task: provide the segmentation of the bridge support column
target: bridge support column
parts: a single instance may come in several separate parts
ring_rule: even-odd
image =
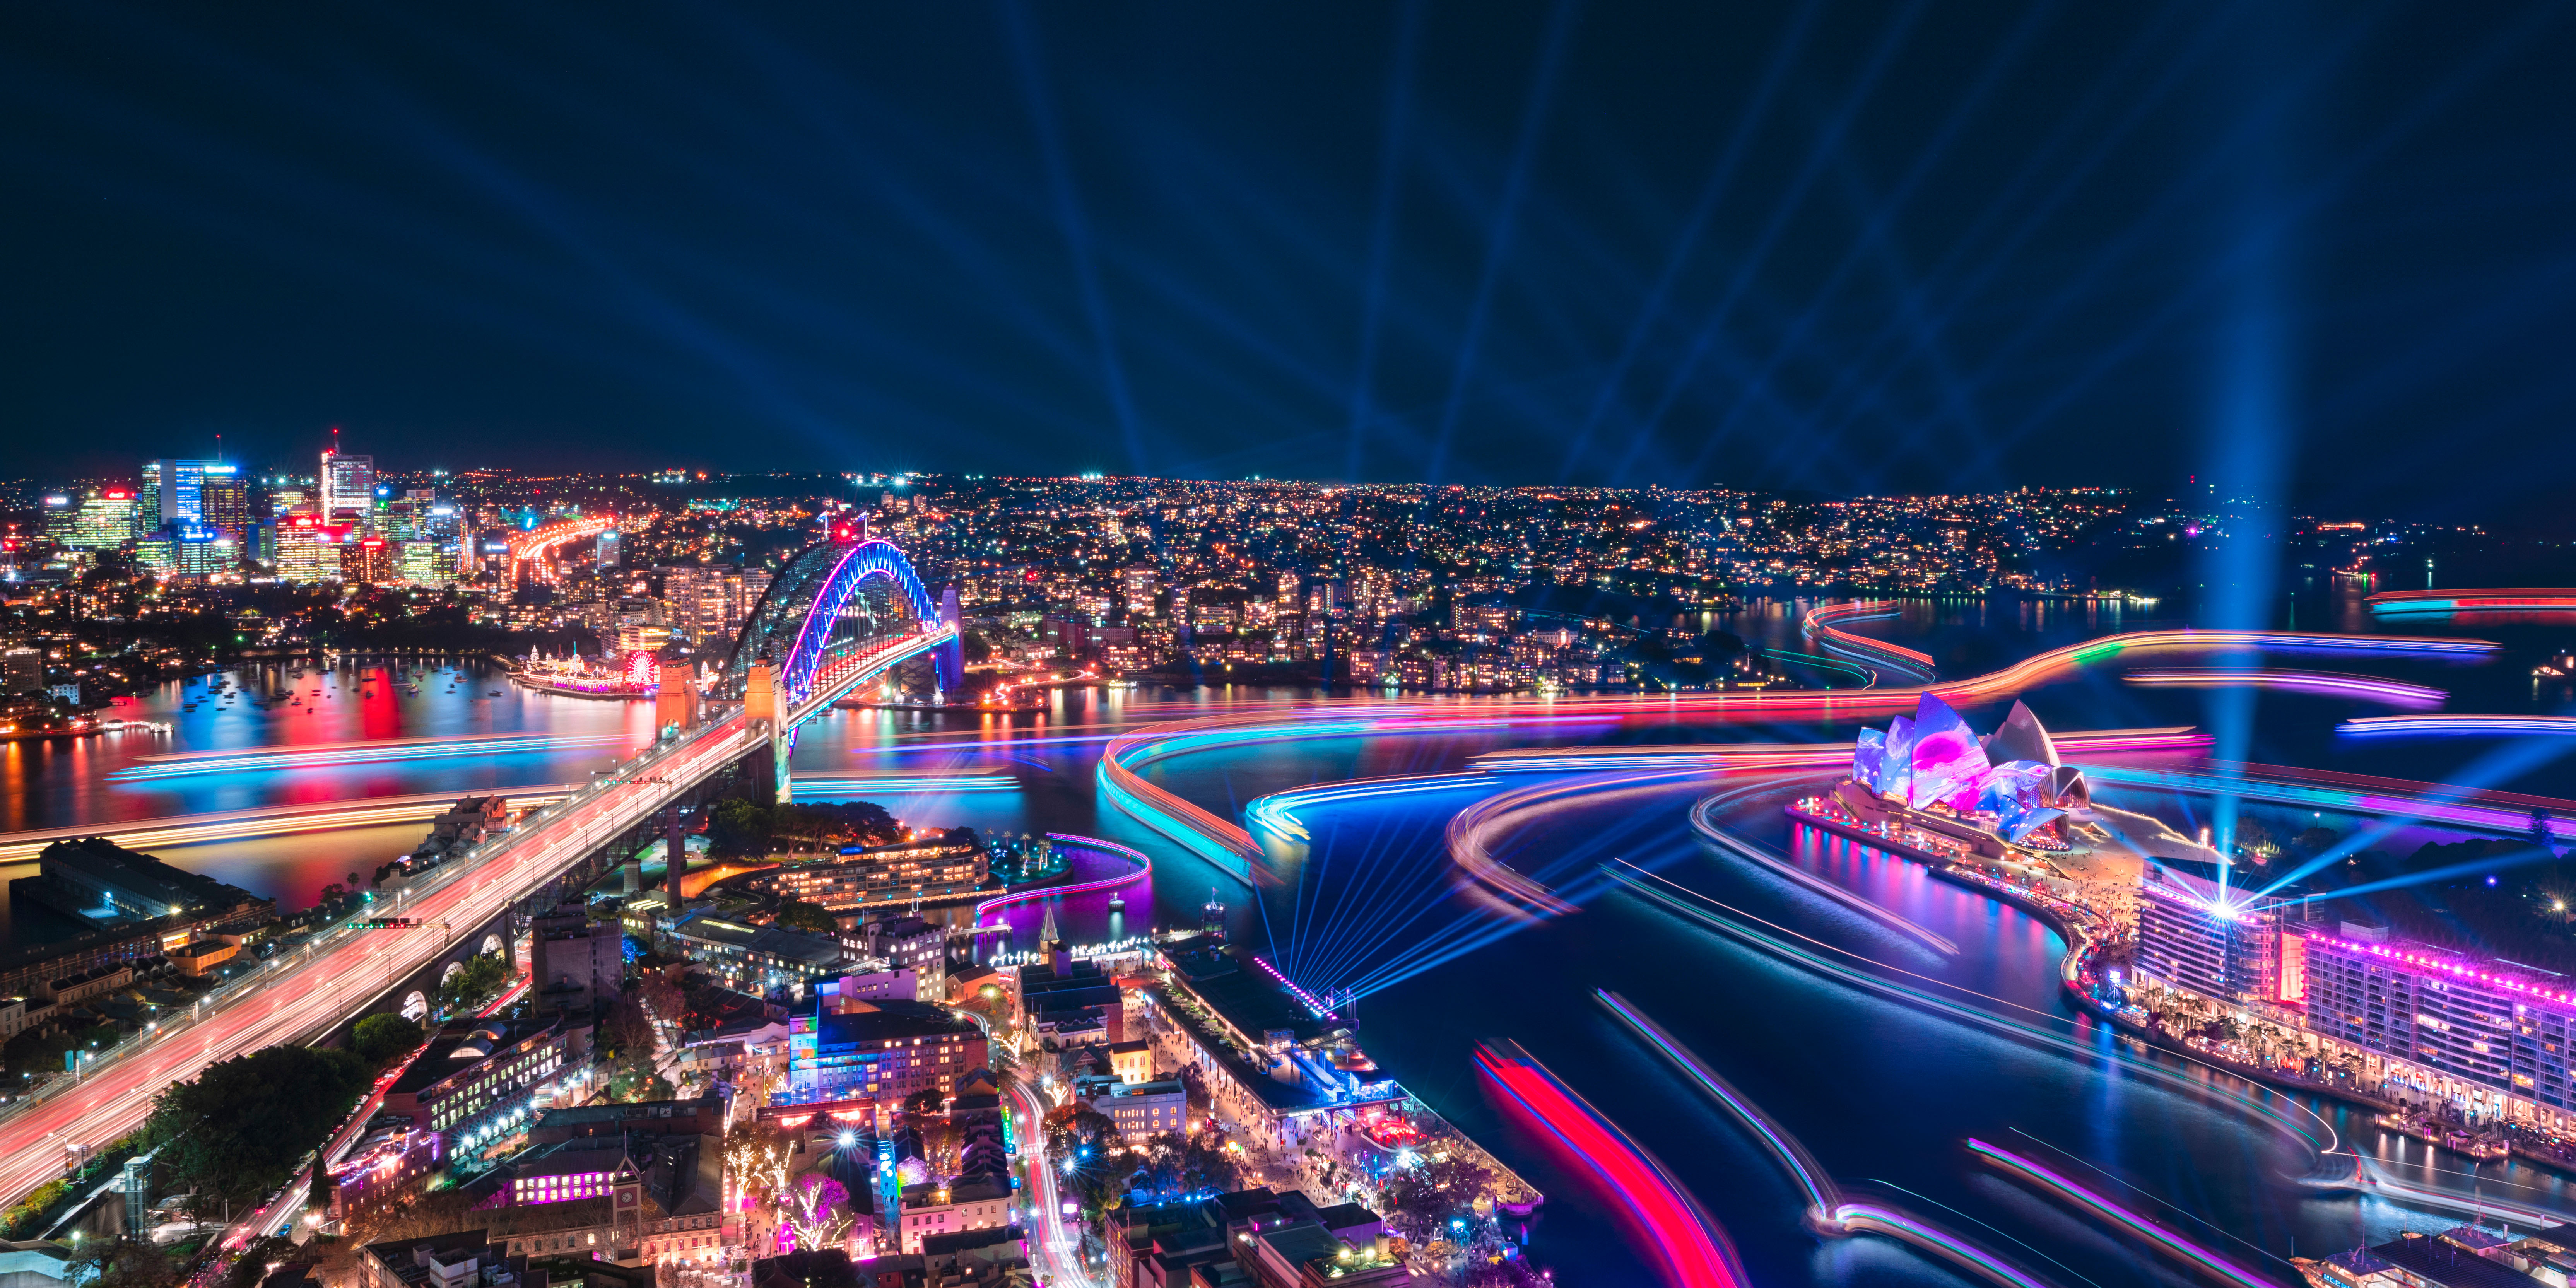
[[[666,812],[666,899],[672,915],[676,918],[683,903],[683,882],[687,864],[684,825],[684,812],[681,806],[674,804]]]
[[[952,584],[943,589],[940,604],[940,620],[951,632],[949,640],[936,648],[933,654],[935,684],[939,691],[936,700],[944,702],[950,694],[962,692],[964,688],[962,645],[962,623],[957,588]]]
[[[764,761],[768,769],[764,804],[783,803],[789,799],[789,719],[791,704],[780,669],[765,656],[752,662],[747,674],[743,716],[754,728],[765,731],[767,747],[751,759],[756,773]]]

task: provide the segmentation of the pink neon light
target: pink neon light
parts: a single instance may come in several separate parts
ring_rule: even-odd
[[[1663,1169],[1534,1061],[1508,1056],[1481,1045],[1474,1056],[1481,1071],[1602,1181],[1611,1197],[1635,1226],[1645,1253],[1659,1266],[1668,1282],[1685,1288],[1743,1288],[1744,1282],[1731,1250],[1699,1206],[1680,1191]]]

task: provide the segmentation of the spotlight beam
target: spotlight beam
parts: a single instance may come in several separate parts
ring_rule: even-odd
[[[1758,127],[1768,119],[1778,92],[1805,45],[1823,5],[1796,6],[1788,29],[1775,46],[1762,76],[1737,117],[1735,125],[1700,188],[1607,373],[1603,377],[1567,449],[1557,475],[1568,479],[1589,453],[1595,432],[1620,396],[1654,326],[1659,322],[1717,207],[1730,188]]]
[[[1579,0],[1559,0],[1552,6],[1503,187],[1496,204],[1480,273],[1457,350],[1423,480],[1436,486],[1444,480],[1449,447],[1462,412],[1490,316],[1492,300],[1513,242],[1520,209],[1528,190],[1546,120],[1559,79],[1564,54],[1580,5]]]
[[[1852,91],[1809,149],[1805,160],[1773,205],[1772,213],[1752,243],[1740,255],[1736,272],[1669,373],[1654,403],[1639,420],[1635,436],[1610,475],[1613,480],[1624,478],[1665,416],[1692,382],[1701,361],[1719,341],[1738,305],[1824,169],[1829,155],[1842,146],[1845,137],[1923,12],[1921,0],[1911,0],[1903,11],[1886,25]]]

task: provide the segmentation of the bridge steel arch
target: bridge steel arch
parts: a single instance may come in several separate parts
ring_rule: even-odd
[[[870,578],[884,578],[920,623],[953,628],[950,639],[933,652],[939,687],[952,691],[963,681],[962,654],[953,634],[957,619],[954,590],[934,601],[901,549],[882,539],[822,542],[796,555],[771,583],[744,625],[714,690],[719,699],[742,700],[754,662],[768,658],[792,706],[810,698],[818,675],[833,656],[831,634],[848,602]]]

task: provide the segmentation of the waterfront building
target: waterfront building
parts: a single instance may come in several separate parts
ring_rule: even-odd
[[[113,924],[181,918],[209,924],[244,918],[264,919],[274,913],[274,902],[213,878],[174,867],[149,854],[126,849],[100,836],[50,843],[38,856],[38,874],[11,880],[10,898],[39,904],[87,924]],[[174,931],[173,945],[192,936]]]
[[[2569,1037],[2576,1024],[2576,994],[2563,979],[2409,942],[2375,940],[2361,927],[2339,926],[2333,934],[2317,927],[2300,933],[2308,1030],[2330,1043],[2377,1058],[2378,1078],[2468,1111],[2564,1126],[2571,1106]]]
[[[747,881],[748,886],[842,911],[870,906],[906,904],[921,898],[972,896],[981,890],[989,873],[988,859],[980,842],[952,841],[943,837],[889,846],[845,849],[836,861],[789,866],[762,872]]]
[[[2227,1002],[2273,1004],[2297,1001],[2297,966],[2284,970],[2282,901],[2223,889],[2216,883],[2166,866],[2150,864],[2140,887],[2137,974],[2159,983]]]

